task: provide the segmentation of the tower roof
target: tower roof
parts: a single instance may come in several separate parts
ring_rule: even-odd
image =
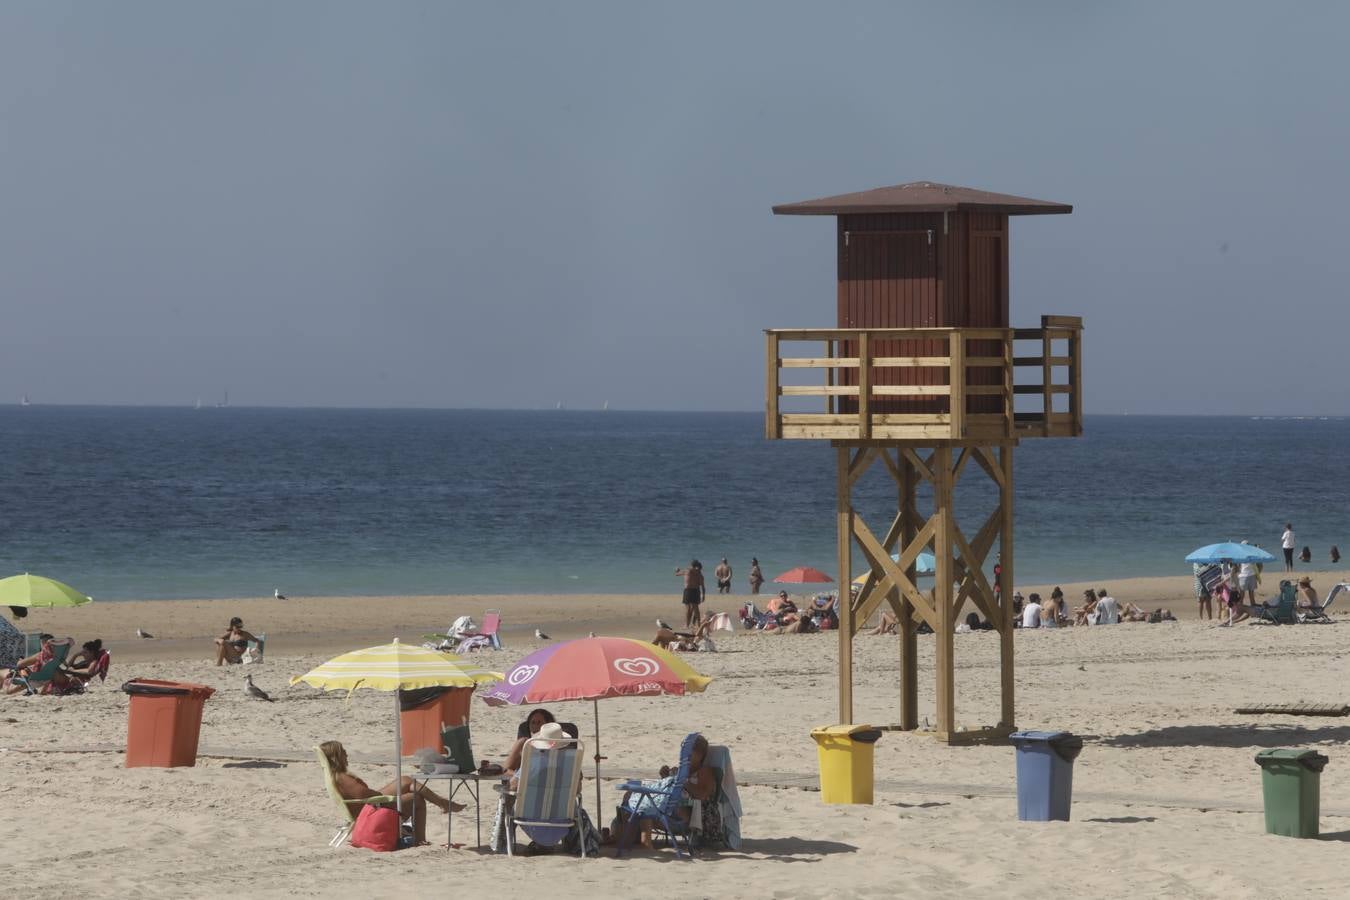
[[[773,213],[784,215],[831,215],[927,212],[982,211],[1012,215],[1063,214],[1072,212],[1072,205],[925,181],[920,181],[863,191],[774,206]]]

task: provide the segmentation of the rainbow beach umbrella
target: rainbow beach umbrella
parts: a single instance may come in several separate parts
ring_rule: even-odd
[[[558,643],[531,653],[506,672],[504,680],[484,693],[481,700],[495,706],[534,704],[575,700],[592,700],[595,714],[595,751],[597,814],[600,809],[600,753],[598,700],[620,696],[683,695],[690,692],[703,692],[712,679],[699,673],[673,654],[650,643],[635,639],[614,637],[593,637]]]

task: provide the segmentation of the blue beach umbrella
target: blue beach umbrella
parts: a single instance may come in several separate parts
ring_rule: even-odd
[[[1229,542],[1222,542],[1201,547],[1185,557],[1185,562],[1202,564],[1233,563],[1252,563],[1274,561],[1274,556],[1254,545]]]
[[[917,556],[915,561],[916,575],[921,577],[935,574],[935,555],[926,551],[921,551]],[[854,579],[854,584],[864,584],[870,572],[866,572]],[[900,555],[896,553],[891,555],[892,560],[899,562]]]

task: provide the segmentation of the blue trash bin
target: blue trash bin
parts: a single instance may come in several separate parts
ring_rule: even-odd
[[[1082,739],[1068,732],[1023,731],[1012,734],[1010,738],[1016,748],[1017,793],[1019,821],[1069,821],[1071,805],[1073,764],[1082,747]]]

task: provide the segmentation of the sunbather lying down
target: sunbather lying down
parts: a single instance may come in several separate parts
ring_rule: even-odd
[[[458,812],[465,808],[460,804],[451,802],[441,797],[424,785],[418,786],[415,780],[408,776],[402,776],[401,783],[391,782],[380,791],[373,790],[362,780],[347,770],[348,759],[343,745],[337,741],[327,741],[319,746],[331,766],[337,788],[344,799],[355,800],[384,795],[393,796],[399,795],[403,810],[412,809],[414,814],[414,838],[419,845],[425,843],[426,804],[430,802],[444,812],[453,811]]]

